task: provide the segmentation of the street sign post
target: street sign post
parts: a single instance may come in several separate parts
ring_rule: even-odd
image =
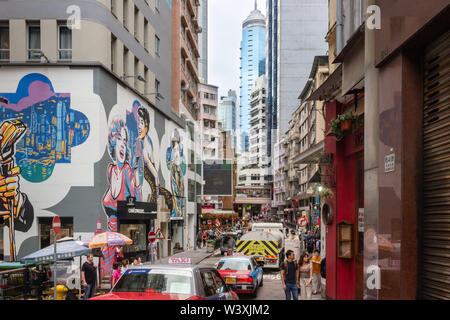
[[[57,258],[56,260],[57,254],[57,245],[56,247],[57,239],[57,233],[61,232],[60,231],[61,223],[59,216],[55,216],[53,219],[52,223],[52,227],[54,232],[54,266],[53,270],[54,284],[54,300],[56,300],[56,264]]]
[[[150,231],[148,235],[148,238],[149,242],[153,243],[156,239],[156,237],[154,236],[156,236],[155,232],[151,231]]]
[[[305,227],[307,223],[307,218],[303,216],[304,217],[299,218],[298,221],[298,225],[301,227]]]

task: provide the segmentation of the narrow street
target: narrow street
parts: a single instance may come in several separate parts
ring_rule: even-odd
[[[282,288],[281,279],[279,270],[269,269],[264,269],[264,275],[263,286],[258,289],[256,298],[249,295],[241,295],[239,296],[241,300],[285,300],[285,294]],[[295,258],[298,259],[300,255],[300,246],[297,234],[294,239],[286,239],[286,250],[294,250]],[[223,257],[216,250],[215,254],[210,257],[205,259],[198,264],[202,265],[206,265],[213,266]],[[322,300],[321,295],[319,294],[317,295],[313,295],[313,300]]]

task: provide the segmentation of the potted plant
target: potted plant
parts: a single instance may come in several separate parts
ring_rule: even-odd
[[[336,137],[336,141],[338,141],[342,140],[346,133],[350,131],[352,127],[353,122],[357,120],[359,118],[357,116],[349,113],[344,113],[346,114],[340,114],[336,119],[332,119],[330,122],[330,130],[327,135],[333,135]]]

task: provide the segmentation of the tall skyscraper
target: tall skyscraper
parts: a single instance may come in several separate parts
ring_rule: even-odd
[[[227,96],[223,96],[220,98],[218,114],[218,120],[222,125],[222,131],[231,131],[233,137],[232,140],[231,147],[234,148],[236,147],[236,135],[235,137],[237,127],[236,124],[236,112],[237,96],[235,90],[229,90]]]
[[[292,114],[299,105],[298,97],[308,78],[315,56],[325,54],[327,49],[324,39],[327,32],[328,22],[328,0],[317,0],[313,1],[307,0],[267,0],[267,14],[268,18],[267,39],[267,86],[268,92],[267,103],[269,131],[278,128],[280,137],[288,128],[288,124]],[[268,144],[268,152],[275,143],[277,138],[269,135]]]
[[[241,50],[240,102],[240,117],[241,151],[249,151],[249,104],[251,91],[255,83],[256,79],[265,74],[266,44],[266,25],[265,16],[257,8],[257,3],[255,0],[255,8],[243,23]]]
[[[208,0],[200,0],[199,24],[202,30],[199,34],[199,38],[198,42],[200,54],[198,70],[199,70],[199,76],[202,83],[208,83]]]

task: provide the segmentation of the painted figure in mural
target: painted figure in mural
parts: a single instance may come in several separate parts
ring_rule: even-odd
[[[137,109],[138,121],[138,134],[139,134],[136,148],[137,170],[135,179],[139,182],[139,186],[142,186],[143,178],[149,183],[152,193],[150,198],[148,201],[151,203],[156,203],[158,198],[159,194],[163,195],[170,211],[172,211],[173,205],[173,198],[169,191],[159,185],[158,173],[156,169],[152,141],[149,135],[150,121],[150,116],[148,111],[145,107],[141,106]]]
[[[170,172],[171,187],[172,191],[173,199],[173,207],[171,211],[171,216],[180,217],[184,217],[185,212],[184,195],[184,187],[183,178],[186,169],[185,158],[183,153],[183,149],[181,143],[181,139],[179,133],[177,129],[175,129],[172,134],[171,140],[171,144],[166,153],[166,158],[167,166]]]
[[[7,120],[2,122],[0,129],[0,226],[7,224],[9,229],[10,253],[10,261],[14,261],[16,257],[15,230],[24,232],[28,231],[33,223],[34,215],[33,208],[26,195],[20,191],[19,178],[20,168],[14,164],[15,152],[15,145],[22,137],[26,130],[25,124],[19,120]]]
[[[129,135],[124,119],[115,118],[109,128],[108,139],[108,151],[113,161],[113,163],[108,166],[107,173],[109,186],[103,198],[103,204],[104,210],[108,217],[108,231],[118,232],[117,211],[117,200],[125,200],[128,196],[135,197],[137,201],[141,201],[142,195],[141,190],[137,185],[135,179],[135,175],[129,163],[130,154],[128,145],[129,141]],[[102,272],[101,276],[110,273],[114,260],[115,247],[103,247],[102,251],[104,259],[102,260],[101,267]]]

